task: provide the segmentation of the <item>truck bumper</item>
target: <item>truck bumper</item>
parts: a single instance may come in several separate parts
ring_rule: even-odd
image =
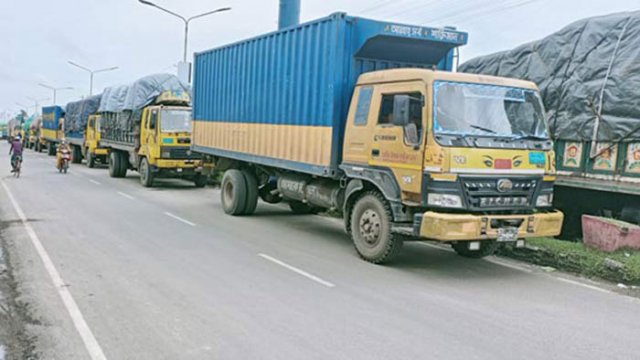
[[[106,148],[96,148],[94,151],[94,155],[99,156],[105,156],[109,154],[109,150]]]
[[[156,176],[162,178],[192,178],[202,173],[203,172],[203,168],[201,160],[176,160],[158,159],[156,165],[152,167],[153,170]]]
[[[560,234],[564,216],[562,212],[556,211],[526,215],[481,215],[440,213],[429,211],[422,214],[416,215],[414,221],[414,235],[431,240],[450,241],[490,240],[498,238],[498,229],[505,227],[518,227],[518,238],[556,236]]]

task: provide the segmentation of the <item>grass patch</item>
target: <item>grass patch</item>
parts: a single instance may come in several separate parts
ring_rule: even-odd
[[[561,270],[575,273],[589,277],[596,277],[611,281],[633,285],[640,285],[640,252],[632,250],[622,250],[612,253],[607,253],[586,247],[583,243],[558,240],[550,238],[536,238],[527,240],[528,248],[517,249],[513,247],[504,247],[499,254],[544,266],[550,266]]]

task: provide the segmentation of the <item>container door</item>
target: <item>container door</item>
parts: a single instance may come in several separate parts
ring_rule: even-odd
[[[373,96],[372,111],[375,117],[375,125],[373,131],[373,140],[369,160],[369,165],[381,168],[391,169],[402,192],[402,200],[411,202],[420,203],[422,186],[424,148],[427,115],[426,108],[426,85],[421,82],[386,84],[377,86]],[[398,105],[398,100],[404,100],[403,110],[406,115],[406,122],[401,124],[394,117],[401,118],[399,109],[395,109]]]

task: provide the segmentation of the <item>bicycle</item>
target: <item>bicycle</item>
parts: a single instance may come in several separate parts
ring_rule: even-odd
[[[17,178],[19,178],[21,169],[22,158],[23,157],[19,156],[17,157],[16,157],[14,165],[14,176]]]

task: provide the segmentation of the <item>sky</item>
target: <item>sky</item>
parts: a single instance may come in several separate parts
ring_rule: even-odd
[[[100,69],[118,66],[117,70],[94,74],[94,94],[109,86],[129,83],[140,77],[154,73],[176,71],[175,65],[183,56],[183,26],[180,20],[134,0],[1,0],[0,5],[0,122],[5,121],[24,107],[32,114],[36,98],[39,106],[52,104],[52,91],[37,85],[41,83],[56,87],[73,87],[73,90],[59,90],[56,103],[63,104],[89,94],[89,74],[67,63],[72,61],[88,68]],[[577,20],[587,17],[640,9],[638,0],[377,0],[302,0],[301,21],[323,17],[336,12],[394,22],[433,27],[452,26],[469,33],[469,43],[461,49],[461,62],[477,56],[512,48],[548,35]],[[222,7],[232,7],[231,11],[220,13],[194,20],[190,25],[189,54],[205,50],[277,29],[278,0],[151,0],[157,4],[187,17]]]

